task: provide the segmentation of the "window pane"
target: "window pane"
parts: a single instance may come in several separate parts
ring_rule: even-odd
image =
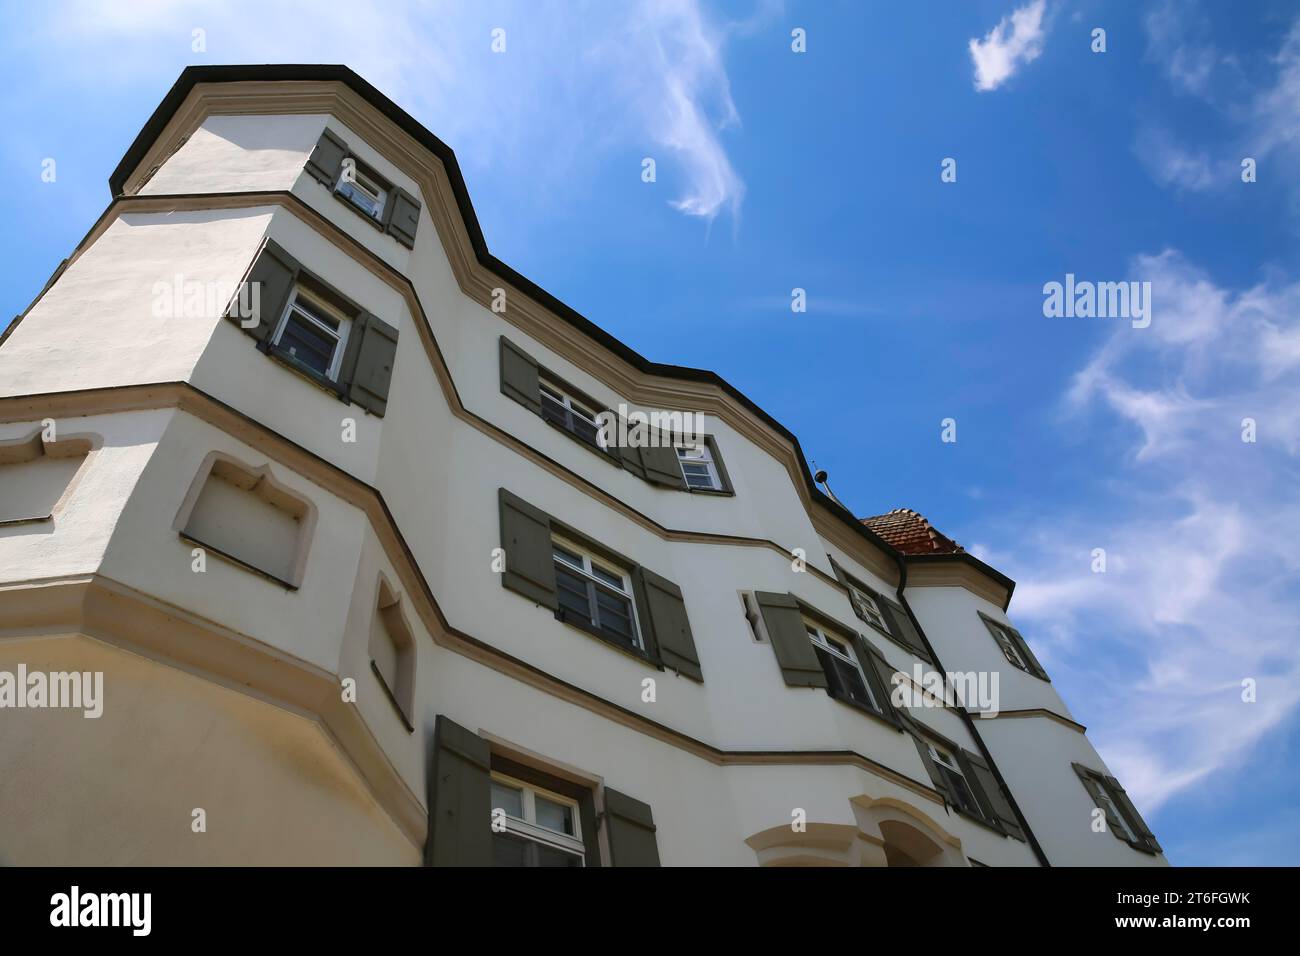
[[[614,574],[605,570],[598,565],[592,564],[592,571],[593,576],[621,590],[624,590],[624,582],[622,576]]]
[[[556,562],[557,598],[561,607],[590,620],[591,612],[588,583],[567,569],[563,562]]]
[[[528,842],[508,834],[502,833],[494,833],[492,839],[492,848],[493,866],[500,867],[523,867],[528,866],[529,850]]]
[[[277,345],[298,361],[324,375],[328,373],[337,340],[327,333],[291,312]]]
[[[583,564],[583,560],[581,556],[557,544],[552,543],[553,552],[556,557],[561,558],[577,568],[582,568]]]
[[[572,814],[572,807],[552,801],[540,796],[535,796],[536,821],[538,825],[570,836],[574,836],[574,830]]]
[[[523,819],[523,812],[522,791],[517,788],[493,781],[491,787],[492,810],[502,809],[507,815],[519,819]]]
[[[538,844],[536,848],[537,854],[537,867],[578,867],[582,866],[581,858],[573,854]]]
[[[319,307],[309,300],[300,295],[294,301],[294,309],[302,312],[331,329],[337,331],[340,324],[339,319],[333,316],[325,309]]]

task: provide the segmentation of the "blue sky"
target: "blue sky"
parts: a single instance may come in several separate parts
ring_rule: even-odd
[[[455,148],[493,253],[652,359],[715,369],[795,432],[841,498],[863,516],[907,505],[1019,582],[1010,611],[1177,864],[1300,863],[1300,773],[1297,768],[1300,385],[1300,178],[1300,11],[1287,2],[1142,4],[1029,0],[888,4],[646,0],[612,3],[350,3],[334,16],[303,19],[298,5],[227,3],[48,4],[7,10],[0,99],[8,189],[0,193],[6,236],[0,323],[22,310],[107,204],[107,174],[186,63],[342,62],[357,70]],[[1151,281],[1152,326],[1139,330],[1123,319],[1044,318],[1042,286],[1069,273],[1096,281]],[[808,312],[790,312],[792,288],[807,289]],[[957,419],[957,442],[940,442],[940,421]],[[1257,182],[1241,182],[1242,158],[1257,160]],[[656,159],[657,182],[641,182],[642,158]],[[939,181],[944,158],[957,160],[957,182]],[[1106,573],[1091,571],[1093,548],[1107,549]],[[1257,442],[1240,440],[1244,417],[1256,419]],[[57,160],[57,181],[41,182],[43,159]],[[1091,52],[1093,28],[1106,29],[1106,52]],[[491,52],[491,30],[505,29],[506,52]],[[806,30],[807,52],[790,50],[794,28]],[[1256,701],[1242,702],[1242,680],[1256,681]]]

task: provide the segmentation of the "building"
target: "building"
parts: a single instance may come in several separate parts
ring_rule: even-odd
[[[815,486],[794,435],[712,372],[648,362],[488,253],[452,151],[362,79],[340,66],[189,67],[111,175],[112,203],[0,343],[0,858],[14,864],[85,864],[984,865],[1164,865],[1158,844],[1005,614],[1014,583],[904,510],[860,521]],[[972,716],[982,685],[968,684],[965,706],[912,692],[930,669],[997,680],[997,716]],[[643,441],[601,443],[596,414],[621,408]],[[679,448],[659,442],[682,428],[669,412],[703,414],[707,433]],[[98,717],[87,713],[95,674],[103,674]]]

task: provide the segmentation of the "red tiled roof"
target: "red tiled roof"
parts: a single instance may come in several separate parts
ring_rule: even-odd
[[[904,554],[951,554],[964,552],[962,547],[930,525],[924,516],[910,509],[896,509],[885,514],[860,519],[862,523]]]

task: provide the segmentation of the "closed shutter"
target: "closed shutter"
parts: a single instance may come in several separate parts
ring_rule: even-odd
[[[249,272],[246,281],[251,287],[257,289],[257,309],[250,319],[257,319],[256,325],[244,326],[245,318],[234,309],[228,313],[228,318],[239,324],[244,331],[260,342],[265,342],[273,332],[284,312],[294,289],[300,267],[297,261],[275,242],[268,240]]]
[[[373,315],[363,314],[353,324],[344,361],[344,374],[349,400],[381,417],[385,414],[398,338],[397,329]]]
[[[540,415],[542,410],[539,369],[537,362],[503,336],[500,340],[500,388],[502,393],[522,404],[535,414]]]
[[[959,755],[968,780],[972,783],[976,798],[987,820],[999,826],[1007,833],[1017,839],[1024,840],[1024,835],[1014,811],[1010,803],[987,762],[978,754],[960,750]]]
[[[791,594],[757,591],[755,596],[760,608],[772,647],[786,683],[791,686],[828,687],[827,680],[805,626],[797,600]]]
[[[895,669],[886,659],[859,634],[855,640],[855,647],[874,696],[878,702],[880,715],[897,726],[901,726],[901,721],[897,711],[891,701],[891,695],[894,689],[893,680]]]
[[[1140,843],[1147,849],[1156,852],[1162,852],[1162,848],[1128,796],[1124,789],[1116,778],[1107,776],[1105,781],[1119,805],[1121,810],[1128,819],[1135,831]]]
[[[346,144],[327,128],[322,133],[306,165],[306,170],[310,175],[328,188],[333,189],[339,179],[343,159],[347,156],[348,150]]]
[[[413,248],[421,207],[419,203],[412,195],[395,186],[391,193],[386,218],[387,222],[386,231],[407,248]]]
[[[686,486],[675,447],[646,446],[639,449],[641,462],[643,466],[646,480],[656,484],[676,489],[685,490]],[[665,438],[662,434],[651,436],[652,440]]]
[[[876,594],[876,600],[889,624],[891,633],[896,637],[916,655],[928,663],[932,662],[931,656],[905,608],[900,604],[886,597],[882,594]]]
[[[637,567],[635,574],[639,584],[638,591],[642,605],[641,622],[658,650],[660,659],[665,667],[702,682],[702,671],[682,595],[677,585],[644,568]]]
[[[656,829],[649,805],[615,790],[606,788],[604,792],[604,820],[611,865],[617,867],[659,867],[660,862],[656,838]]]
[[[430,866],[491,866],[490,748],[486,741],[440,714],[436,721],[428,800],[429,812],[428,838],[425,850],[425,865]]]
[[[549,516],[502,488],[499,491],[499,501],[502,547],[505,553],[505,570],[502,574],[503,586],[555,611],[558,606]]]

